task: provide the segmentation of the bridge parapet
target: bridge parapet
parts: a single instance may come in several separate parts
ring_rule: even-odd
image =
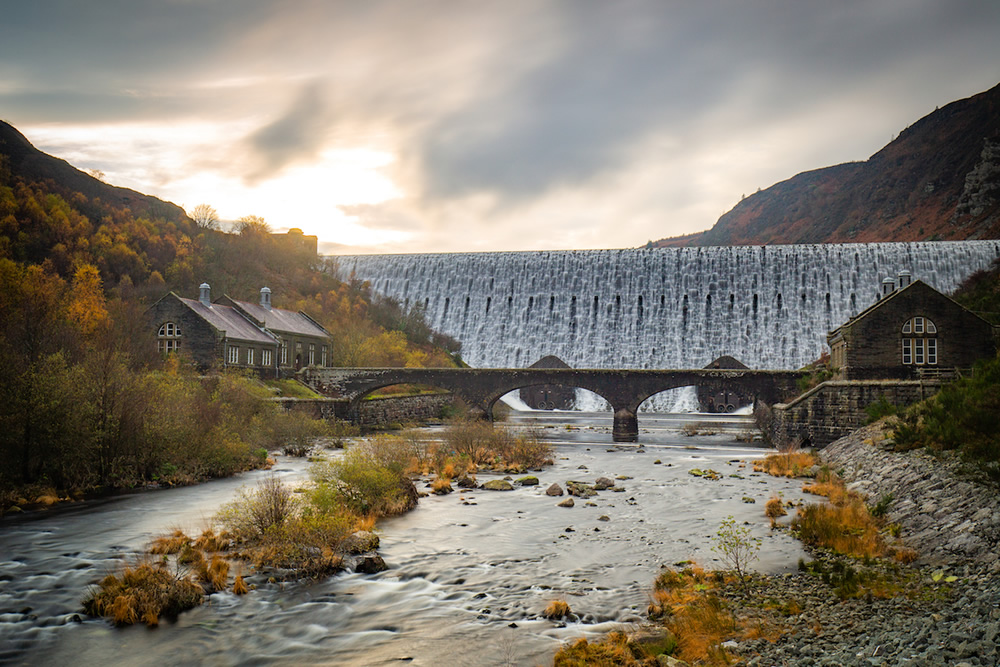
[[[474,369],[379,368],[307,368],[300,372],[302,381],[324,395],[348,399],[354,403],[380,388],[397,384],[417,384],[434,386],[450,391],[465,401],[472,410],[492,419],[493,404],[506,393],[525,387],[548,384],[586,389],[599,395],[611,404],[614,414],[614,441],[635,442],[638,436],[637,412],[643,401],[665,390],[694,385],[715,388],[736,387],[768,403],[773,403],[796,395],[797,380],[804,374],[799,371],[762,371],[743,369],[675,369],[657,370],[635,369]]]

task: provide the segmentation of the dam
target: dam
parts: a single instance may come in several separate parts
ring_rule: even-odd
[[[827,352],[826,333],[878,300],[882,280],[903,271],[943,292],[951,293],[966,276],[987,266],[1000,255],[1000,241],[982,241],[792,245],[603,250],[335,256],[339,277],[369,281],[374,292],[425,310],[428,325],[461,341],[463,360],[477,368],[524,368],[546,355],[554,355],[575,368],[701,368],[725,353],[754,369],[796,370]]]

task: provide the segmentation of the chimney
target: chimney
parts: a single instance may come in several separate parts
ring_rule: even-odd
[[[910,272],[906,270],[902,270],[898,273],[897,280],[898,289],[902,289],[910,285],[912,281],[912,278]]]
[[[895,291],[895,281],[891,278],[888,277],[882,280],[882,290],[881,294],[883,298],[887,297]]]
[[[199,290],[200,290],[199,301],[206,306],[211,306],[210,289],[210,285],[204,282],[200,285]]]
[[[266,286],[261,288],[260,293],[260,306],[268,310],[271,310],[271,290]]]

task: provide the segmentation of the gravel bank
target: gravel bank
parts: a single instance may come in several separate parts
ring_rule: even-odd
[[[1000,666],[1000,560],[997,555],[1000,538],[1000,496],[996,489],[971,480],[958,462],[938,459],[919,452],[895,453],[882,427],[876,423],[835,442],[821,452],[822,459],[841,474],[851,487],[866,493],[872,502],[891,493],[888,522],[900,524],[902,541],[922,554],[917,565],[905,568],[913,580],[923,582],[925,595],[916,601],[905,598],[839,600],[819,577],[801,572],[759,581],[756,596],[780,599],[796,598],[805,611],[783,620],[792,631],[773,643],[762,640],[742,642],[732,650],[748,665],[819,665]]]

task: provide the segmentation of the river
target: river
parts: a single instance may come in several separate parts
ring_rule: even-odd
[[[150,630],[141,626],[120,629],[82,614],[81,601],[89,590],[123,558],[140,551],[154,537],[179,527],[195,534],[209,525],[212,513],[242,486],[271,473],[260,471],[192,487],[145,492],[0,519],[0,663],[32,665],[326,664],[337,665],[548,664],[559,643],[578,636],[592,636],[642,620],[651,584],[661,566],[684,560],[721,568],[710,539],[725,516],[749,522],[764,544],[756,570],[773,573],[792,570],[804,552],[786,533],[769,531],[763,503],[776,492],[793,501],[802,498],[799,482],[754,474],[750,462],[764,453],[735,439],[750,426],[748,418],[714,415],[640,415],[640,444],[612,445],[610,413],[516,412],[508,420],[518,428],[534,428],[554,445],[555,465],[537,473],[542,485],[508,492],[470,491],[423,498],[415,511],[380,523],[381,553],[390,569],[377,575],[343,574],[316,582],[272,584],[252,576],[259,588],[245,597],[216,593],[202,606]],[[560,500],[543,494],[548,484],[577,480],[593,483],[598,476],[623,477],[624,492],[603,491],[589,503],[578,498],[574,508],[555,507]],[[282,456],[273,471],[294,486],[307,478],[307,463]],[[541,610],[553,599],[566,599],[577,618],[563,624],[540,618]],[[690,468],[712,468],[723,475],[715,481],[689,475]],[[712,435],[685,436],[680,430],[694,420]],[[494,476],[479,474],[480,483]]]

